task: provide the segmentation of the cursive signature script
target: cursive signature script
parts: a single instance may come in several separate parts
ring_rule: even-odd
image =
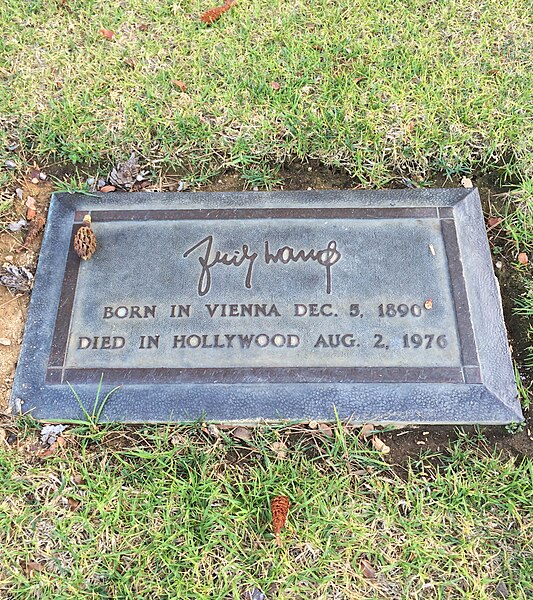
[[[252,289],[252,278],[254,266],[259,256],[257,252],[252,252],[248,244],[243,244],[241,249],[228,252],[213,249],[213,236],[209,235],[204,238],[184,252],[183,257],[187,258],[195,251],[201,249],[202,253],[198,257],[201,268],[197,289],[199,296],[204,296],[211,290],[212,278],[211,269],[217,265],[238,267],[246,263],[246,272],[244,284],[247,289]],[[340,260],[341,254],[337,247],[336,241],[331,240],[325,249],[296,250],[288,245],[272,251],[269,242],[265,240],[263,260],[266,265],[280,263],[285,265],[292,263],[313,261],[325,268],[326,284],[326,293],[331,295],[332,283],[331,268]]]

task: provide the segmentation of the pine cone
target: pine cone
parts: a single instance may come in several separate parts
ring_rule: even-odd
[[[271,500],[271,506],[273,530],[276,540],[278,546],[281,547],[280,533],[285,524],[287,517],[290,505],[289,499],[285,496],[277,496]]]
[[[74,250],[81,259],[88,260],[93,255],[96,250],[96,237],[91,227],[91,217],[87,214],[83,219],[83,224],[74,236]]]
[[[133,152],[129,159],[123,163],[119,163],[111,172],[109,176],[109,182],[114,186],[124,189],[131,189],[135,183],[137,175],[140,173],[140,169],[137,158]]]
[[[20,253],[24,250],[28,250],[28,246],[33,242],[44,227],[46,222],[44,217],[38,214],[34,218],[30,223],[26,237],[24,243],[19,246],[14,252]]]

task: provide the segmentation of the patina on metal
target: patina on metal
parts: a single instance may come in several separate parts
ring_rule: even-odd
[[[61,194],[53,196],[12,401],[42,420],[78,419],[81,409],[69,386],[91,407],[102,376],[104,393],[119,384],[102,413],[105,419],[130,422],[211,420],[249,422],[260,420],[332,420],[338,416],[357,422],[402,423],[506,423],[522,420],[501,308],[477,190],[436,190],[162,194],[144,193],[95,197]],[[79,261],[71,242],[88,214],[99,244],[90,261]]]

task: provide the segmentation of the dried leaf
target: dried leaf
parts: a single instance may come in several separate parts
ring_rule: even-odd
[[[259,589],[254,587],[250,590],[248,590],[244,593],[243,600],[267,600],[267,598],[265,594],[260,590]]]
[[[138,29],[141,31],[148,31],[149,29],[149,25],[147,23],[143,23],[138,25]]]
[[[461,185],[465,188],[473,188],[473,185],[472,180],[466,177],[463,177],[461,180]]]
[[[67,498],[67,502],[69,506],[72,511],[76,511],[80,508],[81,504],[81,502],[72,498]]]
[[[281,547],[280,533],[286,522],[290,505],[289,499],[285,496],[275,496],[271,502],[272,523],[273,531],[278,547]]]
[[[281,85],[278,82],[274,81],[270,83],[271,88],[276,91],[277,91],[281,89]]]
[[[507,585],[502,581],[501,581],[495,586],[495,591],[498,596],[502,598],[508,598],[510,595]]]
[[[374,432],[375,428],[374,424],[370,423],[363,425],[360,432],[360,436],[366,439],[368,437]]]
[[[252,432],[248,429],[244,427],[237,427],[233,432],[233,436],[238,439],[244,441],[249,442],[252,438]]]
[[[333,429],[328,425],[324,423],[320,423],[318,428],[320,432],[328,437],[333,437],[334,433],[333,434]]]
[[[217,426],[214,424],[209,424],[206,429],[207,433],[212,436],[216,438],[220,438],[221,437],[221,433]]]
[[[374,435],[372,438],[372,444],[377,451],[383,454],[389,454],[390,452],[390,447],[385,444],[380,438]]]
[[[113,39],[115,36],[115,32],[113,31],[102,27],[100,30],[101,35],[106,39],[109,40],[113,40]]]
[[[501,217],[489,217],[488,222],[489,227],[491,228],[495,227],[501,223],[502,219]]]
[[[361,568],[363,573],[363,577],[367,579],[376,579],[376,572],[368,560],[362,559],[361,562]]]
[[[178,80],[174,80],[173,82],[176,87],[180,88],[182,92],[185,92],[187,90],[187,86],[184,81]]]
[[[124,59],[124,63],[132,69],[135,69],[137,65],[137,61],[134,59],[130,57],[128,57]]]
[[[113,192],[117,189],[112,185],[106,185],[102,187],[101,187],[99,191],[103,193],[108,193]]]
[[[75,473],[72,479],[75,484],[77,485],[81,485],[85,483],[85,481],[82,475]]]
[[[271,447],[274,451],[276,455],[276,458],[281,460],[286,458],[287,454],[287,449],[288,451],[286,444],[282,441],[277,441],[279,442],[274,442]]]
[[[523,265],[527,265],[529,261],[529,259],[527,253],[523,252],[522,252],[518,254],[518,261]]]
[[[21,219],[17,222],[13,222],[8,224],[8,229],[12,232],[17,232],[27,225],[27,221],[25,219]]]
[[[46,568],[42,564],[36,561],[25,561],[20,564],[25,573],[28,578],[35,572],[41,572]]]
[[[203,13],[200,18],[201,21],[209,25],[216,21],[235,4],[236,0],[227,0],[223,5],[213,8]]]
[[[55,425],[50,424],[43,426],[40,433],[41,443],[50,445],[56,442],[61,433],[66,429],[66,426],[61,424]]]

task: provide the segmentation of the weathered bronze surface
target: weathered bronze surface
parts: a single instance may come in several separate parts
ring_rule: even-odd
[[[476,190],[431,190],[423,191],[202,194],[114,194],[112,199],[60,194],[53,198],[12,402],[43,420],[79,417],[80,409],[68,383],[91,405],[102,375],[105,389],[121,384],[109,400],[103,415],[108,419],[134,422],[203,419],[250,422],[262,419],[333,419],[336,414],[357,421],[425,423],[502,423],[521,419],[496,283],[494,278],[478,196]],[[70,242],[88,213],[99,245],[91,261],[80,261]]]

